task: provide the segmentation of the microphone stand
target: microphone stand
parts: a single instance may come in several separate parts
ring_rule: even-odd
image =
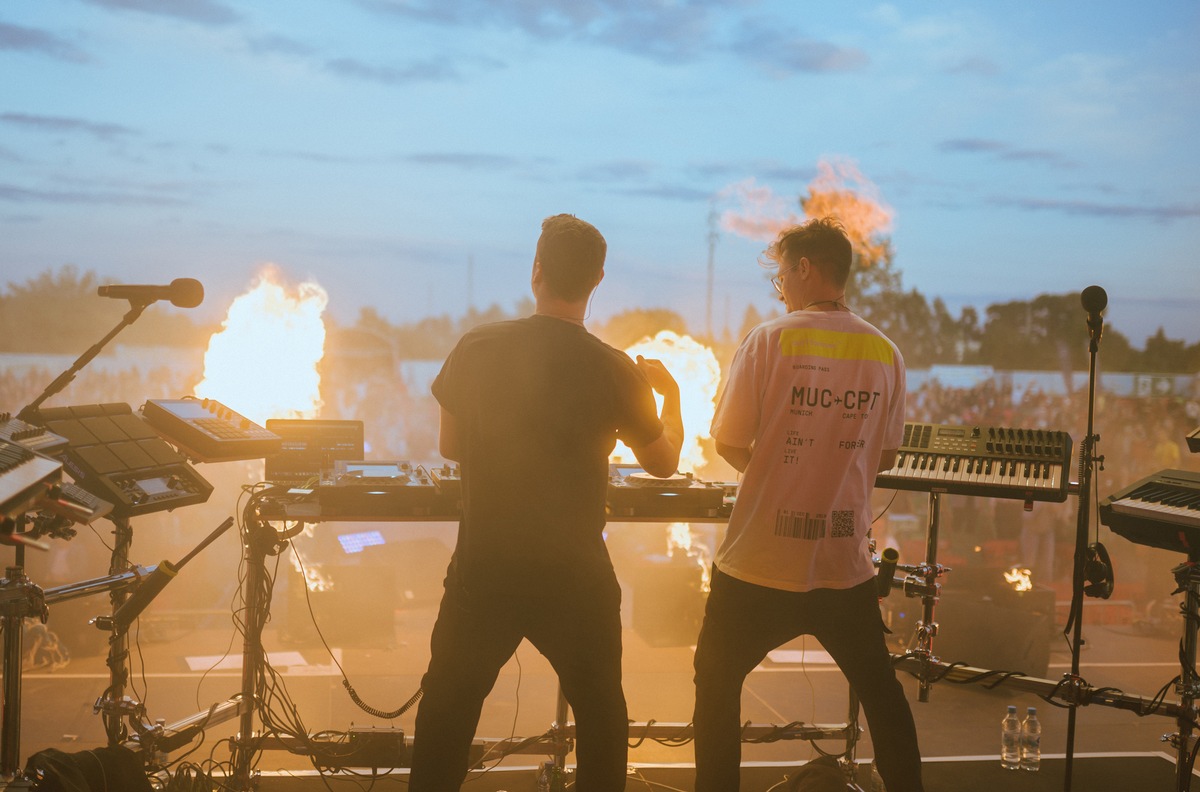
[[[1081,702],[1083,685],[1080,673],[1080,657],[1083,644],[1082,623],[1086,557],[1090,524],[1093,468],[1096,461],[1095,446],[1100,437],[1094,433],[1094,417],[1097,359],[1103,320],[1097,311],[1088,321],[1090,336],[1086,434],[1080,444],[1076,537],[1073,570],[1072,597],[1067,629],[1072,631],[1071,646],[1072,654],[1071,671],[1064,679],[1065,692],[1071,704],[1068,714],[1067,739],[1065,759],[1064,791],[1071,791],[1077,705]]]
[[[52,396],[61,391],[74,380],[76,374],[95,358],[110,341],[126,327],[134,323],[141,315],[150,302],[130,302],[130,309],[112,330],[77,359],[70,368],[63,372],[33,401],[19,412],[17,416],[20,420],[30,423],[40,423],[36,420],[39,406]]]

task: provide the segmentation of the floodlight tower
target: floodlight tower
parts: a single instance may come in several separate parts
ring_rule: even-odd
[[[714,337],[712,322],[712,307],[714,283],[715,248],[719,237],[717,229],[717,216],[715,200],[710,200],[710,211],[708,215],[708,232],[707,236],[708,248],[707,275],[706,306],[706,321],[705,325],[707,338],[711,342]]]

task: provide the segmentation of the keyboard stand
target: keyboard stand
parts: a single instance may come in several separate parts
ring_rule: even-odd
[[[1191,773],[1194,762],[1195,741],[1193,737],[1197,715],[1196,699],[1200,697],[1200,676],[1196,671],[1197,653],[1197,631],[1200,624],[1200,551],[1191,551],[1188,556],[1188,560],[1171,570],[1178,585],[1174,593],[1185,593],[1185,600],[1180,609],[1183,623],[1180,657],[1181,672],[1174,688],[1180,697],[1179,710],[1176,721],[1179,730],[1175,733],[1163,736],[1163,740],[1175,747],[1177,756],[1176,792],[1187,792],[1190,788]]]

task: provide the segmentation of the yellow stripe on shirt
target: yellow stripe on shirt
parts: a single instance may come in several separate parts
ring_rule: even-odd
[[[894,350],[885,339],[872,334],[843,332],[811,328],[792,328],[782,330],[780,337],[780,351],[784,357],[811,356],[831,359],[875,361],[891,365],[894,360]]]

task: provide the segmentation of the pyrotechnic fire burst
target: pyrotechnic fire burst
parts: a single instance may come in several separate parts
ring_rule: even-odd
[[[712,350],[689,336],[663,330],[652,338],[643,339],[626,350],[631,357],[642,356],[661,360],[680,386],[681,408],[685,433],[679,468],[682,472],[694,472],[706,463],[701,438],[707,438],[710,424],[715,410],[715,402],[720,380],[720,367]],[[618,443],[613,453],[613,461],[634,462],[633,454],[624,444]],[[656,395],[660,409],[662,399]]]
[[[1015,566],[1002,573],[1006,582],[1013,586],[1015,591],[1028,591],[1032,589],[1031,569],[1023,568]]]
[[[306,281],[293,289],[285,288],[277,268],[270,267],[261,272],[250,290],[233,301],[220,331],[211,337],[204,359],[204,377],[195,390],[197,396],[216,399],[260,425],[270,418],[313,418],[321,409],[319,363],[323,356],[326,330],[321,317],[328,301],[324,288],[315,283]]]

